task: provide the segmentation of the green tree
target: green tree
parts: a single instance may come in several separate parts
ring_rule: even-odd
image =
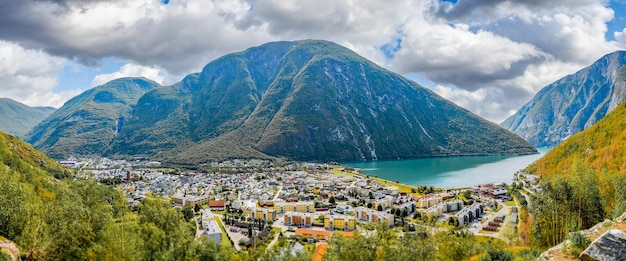
[[[193,208],[189,205],[187,204],[186,206],[185,204],[181,210],[181,211],[185,220],[189,220],[193,218],[194,216],[194,212]]]

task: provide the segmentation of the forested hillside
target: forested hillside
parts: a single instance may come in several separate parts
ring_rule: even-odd
[[[626,104],[622,103],[616,109],[590,128],[569,138],[526,169],[527,172],[534,173],[542,178],[543,193],[539,194],[533,201],[531,212],[533,216],[533,233],[536,240],[535,244],[546,246],[559,244],[568,232],[587,228],[607,218],[613,218],[626,212]]]
[[[0,190],[3,194],[0,198],[0,236],[13,241],[18,245],[25,259],[48,260],[216,260],[219,253],[217,246],[205,240],[194,240],[195,225],[184,220],[181,211],[171,208],[171,203],[159,198],[148,197],[135,212],[130,210],[123,192],[92,182],[72,181],[68,179],[56,179],[71,177],[72,173],[21,141],[11,136],[0,133]]]

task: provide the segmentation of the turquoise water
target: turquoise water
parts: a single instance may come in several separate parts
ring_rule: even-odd
[[[545,154],[551,148],[538,148],[539,154],[520,156],[474,156],[452,157],[425,158],[406,160],[343,163],[343,165],[354,167],[362,173],[410,185],[423,185],[439,187],[465,187],[472,186],[476,184],[494,182],[503,182],[510,183],[514,173],[524,168]]]

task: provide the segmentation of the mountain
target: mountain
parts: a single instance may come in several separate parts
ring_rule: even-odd
[[[626,103],[622,103],[597,123],[565,140],[524,170],[541,178],[541,193],[531,193],[531,211],[533,226],[531,230],[534,238],[533,243],[540,246],[549,246],[558,244],[571,232],[588,228],[608,218],[617,218],[626,211],[626,161],[624,156],[626,152]]]
[[[536,149],[516,135],[461,108],[413,82],[376,65],[346,48],[327,41],[304,40],[293,42],[274,42],[223,56],[206,65],[201,72],[188,75],[180,83],[152,89],[139,98],[117,134],[112,133],[97,146],[106,155],[160,155],[164,160],[176,163],[202,163],[208,160],[222,160],[230,158],[283,158],[295,160],[342,161],[459,155],[514,154],[536,153]],[[35,146],[47,152],[56,151],[53,157],[59,157],[61,152],[74,152],[78,154],[97,151],[86,138],[79,142],[66,132],[63,139],[73,139],[72,144],[83,143],[74,149],[57,149],[60,145],[52,143],[32,142]],[[51,133],[66,128],[41,125],[41,129]],[[95,126],[83,134],[91,136],[105,126]],[[99,108],[100,104],[90,104],[90,108]]]
[[[579,132],[589,127],[609,113],[626,98],[626,51],[618,51],[604,56],[589,66],[571,75],[565,77],[545,87],[529,102],[520,108],[518,112],[504,121],[501,125],[519,135],[535,146],[554,146],[570,136]]]
[[[626,154],[626,103],[622,103],[604,118],[589,128],[574,135],[555,147],[545,155],[527,168],[528,172],[535,173],[542,177],[553,176],[565,176],[569,174],[575,160],[581,160],[585,165],[593,168],[594,172],[599,173],[604,171],[621,175],[626,172],[626,159],[622,156]]]
[[[0,126],[0,131],[16,136],[20,137],[24,136],[27,132],[49,115],[55,111],[55,109],[50,107],[31,107],[8,98],[0,98],[0,122],[2,123]]]
[[[242,62],[246,79],[249,104],[255,106],[252,112],[238,128],[218,137],[202,142],[178,154],[176,159],[180,162],[191,159],[199,163],[204,157],[213,158],[222,155],[232,155],[226,148],[236,147],[247,153],[259,152],[264,154],[298,160],[343,161],[389,159],[437,156],[514,153],[534,153],[533,148],[512,134],[455,105],[413,82],[376,65],[346,48],[329,42],[308,40],[290,43],[272,43],[231,56],[227,56],[206,66],[201,76],[223,75],[218,69],[223,67],[220,63],[236,60]],[[279,50],[269,63],[254,60],[267,49]],[[231,81],[223,85],[234,85]]]
[[[32,129],[24,139],[51,157],[56,158],[66,158],[72,154],[81,155],[100,155],[107,148],[131,115],[132,107],[144,93],[160,85],[152,81],[142,78],[122,78],[88,90],[81,94],[71,99],[47,118]]]

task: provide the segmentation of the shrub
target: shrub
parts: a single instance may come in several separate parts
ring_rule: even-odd
[[[499,249],[488,249],[487,254],[479,259],[481,261],[511,261],[515,258],[511,252]]]
[[[584,249],[591,244],[591,240],[584,235],[583,233],[579,232],[575,232],[570,234],[569,239],[574,247],[581,249]]]

